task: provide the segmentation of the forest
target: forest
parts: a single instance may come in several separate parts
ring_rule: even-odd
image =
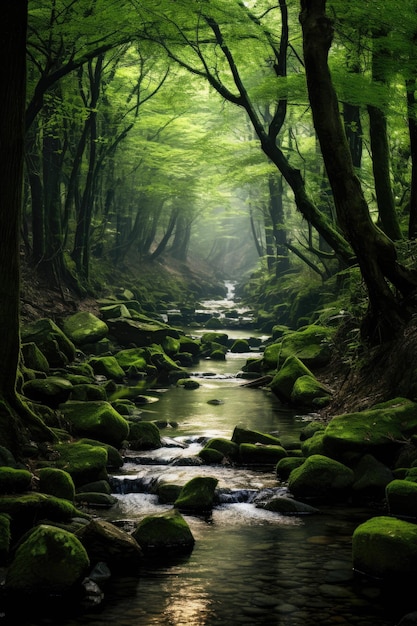
[[[250,392],[268,392],[284,409],[315,423],[299,456],[258,424],[258,440],[238,433],[199,452],[199,461],[212,465],[273,465],[242,446],[279,447],[296,462],[280,477],[296,500],[328,497],[360,505],[378,502],[377,512],[353,532],[353,569],[385,581],[417,573],[416,505],[417,425],[417,3],[370,0],[95,0],[4,0],[0,33],[2,97],[0,103],[0,275],[0,535],[0,564],[5,572],[6,594],[0,593],[0,608],[26,591],[15,551],[34,524],[26,525],[17,493],[40,492],[41,472],[51,468],[65,474],[72,463],[61,446],[89,445],[110,457],[110,451],[150,449],[129,410],[121,401],[121,381],[136,375],[142,403],[151,389],[181,386],[198,391],[187,370],[201,358],[211,363],[238,351],[250,355],[242,367]],[[226,336],[227,325],[215,319],[198,328],[196,313],[208,299],[225,298],[225,281],[233,281],[236,304],[252,316],[245,343],[239,346]],[[116,412],[114,434],[89,436],[89,428],[77,426],[72,404],[90,399]],[[76,517],[75,509],[60,511],[35,503],[33,518],[58,522]],[[83,339],[68,319],[81,312],[94,318],[94,340]],[[83,561],[67,590],[94,561],[85,531]],[[362,460],[371,456],[373,477],[366,488],[354,486],[363,478]],[[77,506],[76,490],[93,481],[79,478],[78,467],[70,478],[75,484],[70,506]],[[184,494],[176,495],[174,511],[188,512]],[[395,625],[405,609],[379,621],[380,626]],[[122,374],[113,374],[99,358],[116,360]],[[150,421],[155,447],[163,447],[163,439]],[[339,487],[319,482],[340,473]],[[384,536],[396,534],[399,543],[387,548]],[[301,468],[317,475],[312,484],[301,473]],[[396,566],[391,552],[408,555]],[[269,450],[279,477],[277,450]],[[106,335],[105,354],[94,352]],[[310,458],[317,458],[318,470],[307,467]],[[68,523],[69,543],[78,535]],[[200,617],[190,624],[216,624]],[[264,337],[257,344],[250,333]]]

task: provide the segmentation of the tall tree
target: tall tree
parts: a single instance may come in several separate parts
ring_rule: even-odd
[[[332,189],[339,222],[357,257],[362,274],[368,290],[370,307],[367,319],[366,334],[375,340],[384,340],[393,336],[403,324],[408,315],[404,300],[415,291],[417,284],[416,274],[402,267],[398,262],[394,244],[372,221],[359,179],[356,175],[339,111],[339,103],[333,84],[328,64],[328,55],[333,39],[333,22],[326,13],[326,0],[301,0],[300,20],[303,32],[303,47],[308,89],[314,124],[319,139],[324,161]],[[390,284],[398,291],[400,297],[396,296]]]
[[[2,88],[2,96],[0,103],[0,192],[0,344],[2,348],[2,357],[0,365],[0,430],[2,434],[2,443],[14,452],[18,452],[21,432],[18,416],[24,411],[16,389],[16,383],[20,351],[19,313],[20,303],[20,227],[23,173],[24,118],[25,106],[27,0],[5,0],[2,5],[2,18],[0,24],[0,84]]]

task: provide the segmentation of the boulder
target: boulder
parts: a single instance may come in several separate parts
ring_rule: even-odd
[[[122,467],[124,461],[118,449],[108,444],[92,439],[87,438],[83,438],[78,441],[79,444],[84,444],[89,445],[95,447],[100,447],[105,449],[107,453],[107,468],[112,470],[119,469]]]
[[[74,441],[73,443],[62,443],[54,445],[54,450],[58,453],[58,457],[55,462],[56,468],[64,470],[70,474],[76,487],[92,481],[100,480],[108,478],[107,469],[107,452],[104,446],[96,446]]]
[[[306,458],[315,454],[320,454],[326,456],[325,452],[324,441],[324,430],[317,430],[312,436],[305,440],[301,444],[301,450],[303,454]]]
[[[417,575],[417,526],[413,523],[385,516],[370,518],[355,529],[352,539],[352,556],[354,569],[361,573],[374,577],[393,580],[406,579]]]
[[[204,459],[204,451],[208,449],[217,451],[221,453],[222,457],[225,457],[231,461],[235,461],[239,459],[239,447],[237,443],[228,439],[222,438],[212,438],[205,444],[204,448],[200,451],[199,455]]]
[[[138,422],[130,422],[129,424],[130,428],[128,437],[127,438],[130,448],[134,450],[144,450],[153,449],[161,447],[161,440],[159,428],[154,423],[147,421],[140,421]]]
[[[49,372],[49,364],[45,356],[34,342],[29,342],[25,343],[22,343],[21,348],[24,363],[26,367],[33,370],[42,372],[47,373]]]
[[[201,336],[201,344],[206,345],[204,344],[209,344],[216,343],[221,345],[227,348],[228,344],[229,337],[226,333],[206,332]]]
[[[6,514],[10,516],[11,522],[11,529],[13,540],[15,541],[31,528],[40,520],[49,520],[53,522],[69,522],[72,517],[80,517],[81,513],[77,510],[75,506],[67,500],[41,493],[33,492],[16,495],[3,495],[0,499],[0,514]]]
[[[125,375],[125,373],[114,356],[95,356],[97,357],[92,357],[88,360],[88,364],[91,365],[95,375],[100,375],[112,380],[118,381],[122,381]]]
[[[253,430],[243,428],[236,426],[234,429],[232,436],[231,441],[239,445],[245,443],[255,443],[275,445],[279,446],[281,443],[280,439],[272,435]]]
[[[245,465],[276,465],[278,461],[287,456],[286,450],[281,445],[275,445],[243,443],[239,447],[239,455],[241,463]]]
[[[77,346],[82,346],[85,344],[97,342],[106,337],[108,333],[108,328],[106,323],[88,311],[80,311],[63,319],[62,328],[67,337]]]
[[[230,349],[231,353],[245,353],[250,351],[250,348],[248,340],[244,339],[236,339],[233,343]]]
[[[45,524],[41,524],[33,529],[22,541],[17,549],[13,560],[6,574],[5,588],[9,592],[27,593],[56,594],[66,594],[85,577],[90,564],[87,552],[74,534],[63,529]]]
[[[304,462],[305,458],[290,457],[288,456],[279,460],[277,464],[276,469],[277,476],[280,480],[285,481],[289,478],[289,476],[293,469],[301,466]]]
[[[293,405],[311,409],[311,408],[316,409],[322,408],[330,403],[331,395],[330,390],[324,385],[318,381],[315,377],[308,375],[303,375],[296,379],[291,392],[291,401]]]
[[[302,376],[309,376],[314,378],[313,373],[303,364],[301,360],[294,356],[290,356],[285,361],[282,366],[274,376],[269,385],[271,390],[281,401],[291,403],[291,396],[295,382]]]
[[[114,355],[121,368],[126,372],[131,368],[134,367],[139,371],[146,372],[147,365],[147,361],[146,356],[148,354],[144,348],[130,348],[119,351]]]
[[[169,326],[151,319],[144,316],[144,321],[124,318],[118,318],[108,319],[107,323],[110,333],[121,346],[128,346],[135,345],[138,347],[149,346],[153,344],[159,344],[168,336],[179,338],[178,331]]]
[[[386,497],[389,513],[394,516],[403,517],[417,518],[417,483],[407,480],[399,480],[398,479],[390,481],[386,486]]]
[[[76,493],[74,499],[75,505],[90,508],[106,509],[110,508],[115,505],[118,501],[116,497],[110,494],[101,493],[93,491],[90,492],[84,491],[81,493]]]
[[[145,555],[153,554],[157,553],[169,558],[173,555],[188,553],[192,550],[195,542],[192,533],[188,524],[181,514],[175,508],[168,512],[147,516],[137,526],[132,535],[141,547]]]
[[[205,513],[212,510],[215,490],[218,483],[217,479],[210,477],[195,477],[186,483],[182,488],[174,504],[174,506],[181,511],[188,512]]]
[[[46,467],[38,469],[37,473],[39,480],[38,488],[40,492],[55,496],[59,498],[65,499],[71,502],[74,502],[75,490],[73,479],[69,473],[61,469],[50,467]]]
[[[23,493],[31,489],[32,474],[28,471],[24,469],[17,469],[6,466],[0,466],[0,495],[7,494]]]
[[[34,342],[47,360],[50,367],[62,367],[74,361],[76,354],[75,346],[72,342],[56,324],[51,320],[47,318],[42,318],[23,326],[21,331],[22,343]]]
[[[334,333],[334,329],[316,325],[310,325],[305,328],[297,331],[285,331],[278,340],[266,346],[263,357],[266,368],[271,369],[279,368],[288,357],[297,357],[309,367],[314,368],[324,366],[329,362],[331,354],[331,344]]]
[[[157,488],[158,500],[160,504],[174,504],[180,493],[182,488],[180,485],[169,483],[160,483]]]
[[[97,519],[92,519],[88,524],[80,528],[77,532],[77,536],[85,548],[89,556],[92,565],[102,562],[106,563],[112,573],[126,575],[133,574],[137,574],[141,565],[143,558],[143,553],[137,541],[129,534],[108,521]]]
[[[80,401],[84,402],[89,401],[105,401],[107,398],[107,394],[105,388],[101,386],[89,383],[84,383],[80,384],[73,385],[69,398],[70,400],[75,401]]]
[[[317,420],[313,420],[306,425],[306,426],[301,429],[299,437],[300,441],[304,441],[309,438],[313,436],[317,431],[324,431],[326,427],[325,423]]]
[[[185,335],[181,335],[179,339],[180,343],[180,352],[190,353],[194,357],[198,357],[200,353],[201,345],[199,341],[190,337]]]
[[[204,447],[198,454],[198,457],[203,460],[204,463],[210,465],[218,465],[223,464],[226,460],[224,455],[219,451],[208,447]]]
[[[73,433],[82,436],[86,436],[117,447],[128,437],[129,431],[129,425],[123,416],[115,410],[109,402],[103,401],[90,401],[86,402],[76,401],[69,401],[59,407],[64,416],[71,424]]]
[[[296,515],[315,514],[320,512],[318,509],[309,505],[287,497],[282,496],[278,496],[272,498],[266,502],[256,504],[257,508],[261,508],[270,511],[276,512],[285,515]]]
[[[291,493],[297,498],[318,498],[331,501],[346,497],[350,493],[354,480],[354,474],[351,469],[339,462],[322,455],[313,455],[307,458],[301,466],[293,470],[289,476],[288,487]]]
[[[391,470],[384,464],[368,453],[367,455],[363,456],[354,468],[355,481],[352,487],[354,497],[362,499],[376,498],[380,499],[384,497],[386,487],[394,478]]]
[[[363,455],[369,453],[389,465],[396,457],[404,439],[417,432],[417,404],[409,399],[398,398],[388,402],[377,405],[367,410],[336,416],[330,421],[325,430],[324,443],[327,453],[334,458],[342,458],[347,453],[355,452]]]
[[[103,318],[105,320],[119,318],[126,318],[130,319],[132,317],[130,312],[128,308],[125,303],[118,302],[120,303],[110,304],[105,306],[101,306],[99,310],[100,314]]]
[[[58,408],[59,405],[67,401],[73,389],[73,385],[66,379],[56,376],[50,376],[46,378],[30,380],[24,383],[22,387],[22,393],[31,400],[39,402],[52,408]]]

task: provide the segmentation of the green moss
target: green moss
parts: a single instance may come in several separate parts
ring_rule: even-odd
[[[174,504],[179,510],[188,511],[203,512],[210,511],[213,506],[214,494],[218,481],[217,479],[210,477],[195,477],[186,483],[181,490],[179,495]]]
[[[4,466],[0,468],[0,494],[22,493],[31,490],[31,485],[32,476],[29,471],[22,469],[16,469]]]
[[[56,408],[67,400],[70,395],[73,388],[72,384],[64,378],[57,376],[49,376],[48,378],[29,380],[23,384],[22,391],[25,396],[31,400],[39,402],[51,407]]]
[[[60,367],[65,366],[75,360],[76,354],[75,346],[71,341],[53,321],[47,318],[41,318],[22,327],[21,334],[23,343],[34,342],[44,355],[48,362],[50,367]]]
[[[34,342],[29,342],[27,343],[22,343],[21,347],[24,363],[27,368],[40,372],[49,373],[49,363],[44,355]]]
[[[181,491],[181,486],[175,484],[167,483],[163,483],[158,485],[157,492],[160,505],[161,504],[174,504],[179,495]]]
[[[228,439],[222,438],[213,438],[208,441],[201,452],[202,452],[206,449],[215,450],[221,453],[225,457],[232,461],[238,460],[239,456],[239,447],[237,443]]]
[[[314,377],[309,375],[304,375],[297,378],[293,386],[291,394],[291,402],[295,405],[307,408],[322,408],[330,402],[331,396],[329,390]]]
[[[292,471],[289,477],[288,486],[292,494],[296,497],[316,497],[330,499],[349,493],[354,481],[354,474],[352,470],[339,462],[321,455],[316,454],[308,457],[302,465]]]
[[[146,371],[147,362],[146,357],[147,351],[143,348],[131,348],[129,349],[125,349],[120,351],[115,354],[115,358],[124,371],[126,371],[131,367],[136,367],[140,371]]]
[[[97,440],[87,438],[83,438],[78,441],[79,444],[84,444],[95,447],[100,447],[105,449],[107,453],[107,468],[115,469],[119,469],[123,464],[123,459],[118,449],[113,446],[104,443]]]
[[[6,514],[0,514],[0,565],[4,564],[7,560],[9,552],[11,542],[10,521],[10,516]]]
[[[248,465],[276,465],[279,460],[287,456],[287,453],[283,447],[278,445],[272,445],[243,443],[239,447],[239,455],[242,463]]]
[[[299,377],[307,375],[314,378],[313,373],[303,364],[301,360],[294,356],[291,356],[286,359],[282,366],[273,378],[269,386],[272,392],[285,402],[291,402],[291,396],[295,382]]]
[[[324,431],[316,431],[311,437],[306,440],[302,442],[301,449],[304,456],[307,457],[311,456],[315,454],[325,455],[325,449],[323,441],[324,439]]]
[[[81,436],[85,436],[102,441],[111,445],[118,446],[128,437],[129,429],[129,424],[112,406],[109,402],[101,401],[93,401],[85,402],[69,401],[59,407],[65,417],[71,424],[74,434]]]
[[[7,572],[6,579],[6,590],[11,591],[38,591],[52,593],[62,593],[70,590],[75,584],[80,582],[87,572],[90,562],[86,551],[80,542],[73,534],[62,529],[43,524],[36,527],[22,542],[18,547],[14,558]]]
[[[133,534],[133,536],[139,544],[145,553],[154,552],[163,552],[164,556],[169,556],[173,554],[189,552],[194,547],[194,539],[188,524],[179,512],[174,509],[169,512],[145,517],[138,525]]]
[[[276,469],[277,477],[283,481],[287,480],[289,476],[293,469],[299,467],[303,464],[305,460],[304,458],[290,457],[284,457],[277,462]]]
[[[225,459],[224,455],[219,451],[208,447],[204,447],[198,454],[198,455],[206,464],[211,465],[219,465],[223,463]]]
[[[147,421],[141,421],[139,422],[130,422],[130,430],[128,438],[129,447],[136,450],[142,450],[158,448],[161,446],[161,441],[159,428],[154,423]]]
[[[107,394],[105,389],[101,386],[93,384],[77,384],[73,386],[70,396],[70,400],[75,401],[105,401],[107,398]]]
[[[191,378],[182,378],[184,379],[179,379],[176,384],[181,387],[188,390],[192,390],[196,389],[200,387],[200,383],[196,380]]]
[[[73,443],[62,443],[53,447],[60,456],[55,462],[58,468],[64,470],[70,474],[76,486],[89,482],[108,478],[106,469],[108,457],[106,447],[94,446],[78,442]]]
[[[104,376],[109,379],[117,381],[123,380],[125,373],[114,356],[99,356],[97,357],[93,357],[88,360],[89,365],[91,365],[95,375],[100,375]]]
[[[245,429],[237,426],[234,429],[231,440],[238,445],[245,443],[255,443],[275,445],[281,445],[281,442],[279,438],[269,434],[254,430]]]
[[[38,470],[39,484],[39,491],[48,494],[74,502],[75,488],[73,480],[69,473],[60,469],[50,467],[48,468],[43,468]]]
[[[400,480],[392,480],[386,487],[386,498],[390,515],[417,518],[417,483],[407,480]]]
[[[242,353],[249,352],[250,348],[248,340],[244,339],[238,339],[233,342],[233,343],[230,349],[232,353]]]
[[[417,574],[417,526],[412,523],[385,516],[372,518],[357,527],[353,534],[352,545],[353,565],[355,569],[368,575],[386,579],[404,579]]]
[[[74,500],[77,505],[90,508],[96,508],[100,509],[105,508],[110,508],[115,505],[118,501],[116,497],[110,494],[84,491],[80,493],[76,493]]]
[[[102,340],[108,333],[108,328],[105,322],[96,317],[95,315],[87,311],[80,311],[64,319],[63,324],[63,331],[75,345],[81,346],[87,343],[91,343]]]

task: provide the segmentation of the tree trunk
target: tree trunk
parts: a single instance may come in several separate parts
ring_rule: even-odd
[[[416,107],[417,103],[415,95],[416,85],[416,79],[414,78],[407,81],[406,85],[407,91],[407,98],[408,120],[411,159],[411,185],[409,207],[409,220],[408,235],[410,239],[417,239],[417,128]]]
[[[365,332],[374,340],[385,340],[394,335],[406,317],[406,313],[388,285],[387,278],[403,296],[408,296],[415,290],[417,283],[416,276],[398,265],[394,243],[372,223],[368,208],[359,180],[356,176],[339,111],[339,105],[328,66],[328,54],[333,38],[333,23],[326,15],[326,0],[301,0],[300,20],[303,31],[303,47],[308,89],[314,124],[320,143],[324,161],[333,193],[339,223],[356,254],[363,277],[368,290],[370,308]]]

